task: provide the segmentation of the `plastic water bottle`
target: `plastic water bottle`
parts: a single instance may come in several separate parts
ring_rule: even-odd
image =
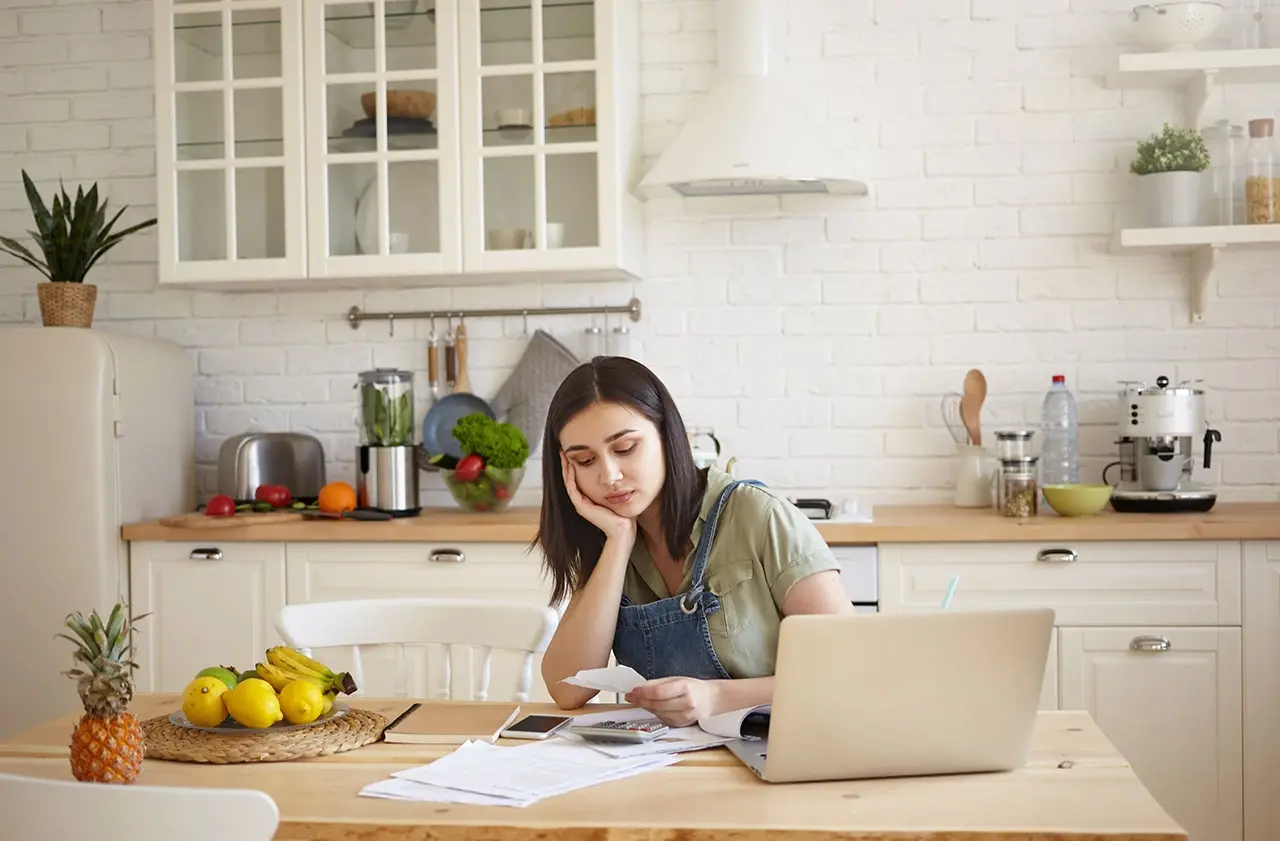
[[[1054,375],[1052,386],[1045,396],[1042,406],[1042,427],[1043,441],[1041,455],[1041,481],[1042,485],[1065,484],[1077,484],[1079,480],[1078,453],[1078,420],[1076,404],[1072,393],[1066,388],[1064,375]]]

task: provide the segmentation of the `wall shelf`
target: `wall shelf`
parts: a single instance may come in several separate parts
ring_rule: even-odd
[[[1260,225],[1205,226],[1180,228],[1138,228],[1122,229],[1113,237],[1112,251],[1118,253],[1162,252],[1191,254],[1191,318],[1193,323],[1202,322],[1207,308],[1208,291],[1217,268],[1219,252],[1225,249],[1257,248],[1280,245],[1280,224]]]
[[[1107,75],[1106,83],[1109,88],[1185,88],[1187,119],[1190,126],[1200,127],[1206,106],[1217,86],[1229,84],[1252,84],[1280,82],[1280,49],[1167,52],[1124,54],[1119,56],[1117,68]]]

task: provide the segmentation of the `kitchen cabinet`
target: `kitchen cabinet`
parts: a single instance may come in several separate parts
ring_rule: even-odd
[[[1105,733],[1132,762],[1135,772],[1164,808],[1190,831],[1190,841],[1231,841],[1242,837],[1244,822],[1242,799],[1244,644],[1249,629],[1242,628],[1241,543],[1233,541],[1084,541],[1067,545],[1026,542],[898,544],[880,545],[880,610],[885,613],[936,610],[953,575],[960,575],[951,609],[1053,608],[1056,631],[1047,664],[1042,709],[1055,691],[1058,709],[1088,709]]]
[[[1068,627],[1058,629],[1061,709],[1087,710],[1129,763],[1152,796],[1187,830],[1190,841],[1240,841],[1243,830],[1242,774],[1241,629],[1233,627]]]
[[[1246,841],[1268,841],[1280,837],[1280,800],[1275,796],[1276,780],[1280,778],[1280,542],[1258,542],[1244,543],[1244,677],[1243,682],[1245,743],[1244,748],[1244,825]]]
[[[215,540],[200,543],[136,542],[129,544],[131,607],[134,615],[148,614],[139,624],[135,639],[138,692],[180,692],[201,669],[214,665],[232,665],[245,670],[263,658],[266,648],[281,642],[274,628],[275,615],[285,603],[285,547],[278,543],[219,542]]]
[[[639,165],[639,28],[637,0],[158,0],[155,4],[160,283],[234,287],[269,284],[416,282],[631,279],[639,276],[643,219],[640,201],[629,192]]]

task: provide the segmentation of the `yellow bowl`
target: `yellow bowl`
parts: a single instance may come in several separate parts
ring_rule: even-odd
[[[1111,496],[1113,488],[1107,484],[1075,484],[1071,485],[1043,485],[1044,500],[1054,511],[1063,516],[1087,516],[1096,514],[1106,506]]]

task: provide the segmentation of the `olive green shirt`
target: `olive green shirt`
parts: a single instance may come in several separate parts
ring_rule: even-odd
[[[704,585],[719,597],[722,609],[707,616],[713,647],[721,663],[733,678],[773,676],[783,601],[791,587],[802,578],[824,570],[840,570],[839,564],[811,520],[789,501],[772,490],[753,485],[740,485],[733,491],[720,515],[705,572]],[[635,541],[622,591],[633,604],[646,604],[671,596],[643,541]],[[710,467],[701,512],[693,527],[691,539],[697,547],[713,504],[735,477],[715,467]],[[695,551],[687,553],[679,593],[687,592],[691,585]]]

